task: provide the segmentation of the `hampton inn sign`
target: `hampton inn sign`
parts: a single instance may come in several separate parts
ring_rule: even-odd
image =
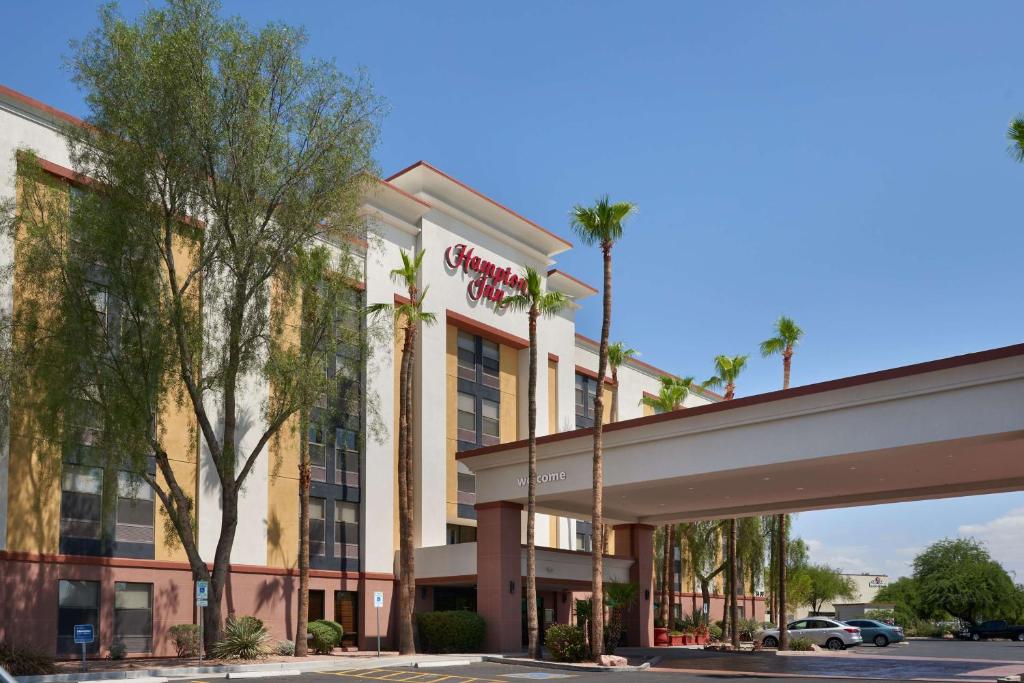
[[[467,294],[472,301],[488,301],[499,303],[507,293],[506,289],[526,293],[526,280],[513,272],[512,266],[500,267],[496,264],[474,255],[474,248],[461,243],[446,248],[444,257],[446,265],[450,268],[453,274],[459,270],[474,277],[467,286]]]

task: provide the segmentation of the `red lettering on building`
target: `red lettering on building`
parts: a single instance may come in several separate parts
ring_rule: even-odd
[[[453,272],[461,270],[465,274],[474,276],[467,286],[468,297],[473,301],[490,301],[499,304],[507,293],[502,287],[526,293],[526,279],[515,275],[511,266],[501,267],[474,254],[474,248],[461,243],[446,248],[444,257],[445,263]]]

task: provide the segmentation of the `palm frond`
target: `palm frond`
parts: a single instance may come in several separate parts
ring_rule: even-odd
[[[570,302],[570,298],[563,293],[554,291],[548,291],[538,301],[538,309],[542,316],[550,316],[555,315],[565,309]]]
[[[763,357],[769,357],[773,355],[781,353],[785,348],[785,341],[779,337],[774,337],[764,341],[760,345],[760,352]]]
[[[372,318],[377,319],[386,315],[389,317],[393,316],[397,316],[396,307],[391,304],[383,303],[377,303],[368,305],[365,309],[367,316]]]
[[[525,312],[529,311],[532,305],[532,301],[529,295],[525,294],[520,294],[516,295],[503,297],[498,305],[502,308],[505,308],[515,312]]]
[[[589,245],[613,243],[621,238],[623,231],[623,225],[627,218],[636,212],[636,205],[629,202],[611,202],[610,197],[606,194],[598,198],[594,206],[588,207],[580,205],[574,206],[571,212],[571,226],[583,243]]]
[[[1024,163],[1024,114],[1013,119],[1010,124],[1007,131],[1007,137],[1010,142],[1009,149],[1010,153],[1016,161]]]

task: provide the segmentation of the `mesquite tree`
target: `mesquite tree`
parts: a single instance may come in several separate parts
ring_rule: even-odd
[[[77,453],[111,470],[128,469],[151,486],[188,559],[194,578],[211,582],[205,620],[207,644],[220,639],[222,600],[238,523],[240,493],[256,463],[289,420],[324,392],[323,354],[291,340],[284,321],[302,293],[293,278],[296,261],[317,244],[345,245],[360,227],[357,212],[376,134],[379,104],[365,80],[345,77],[333,65],[303,60],[304,32],[276,24],[253,31],[240,20],[222,18],[213,0],[172,0],[162,9],[148,9],[130,23],[109,6],[101,10],[99,27],[76,46],[69,64],[91,110],[85,125],[67,127],[70,156],[80,186],[71,193],[49,181],[30,154],[20,156],[20,201],[5,212],[7,228],[18,241],[16,274],[26,285],[14,317],[14,343],[30,368],[21,406],[35,411],[58,459]],[[167,418],[176,409],[189,414],[219,499],[219,524],[213,557],[200,555],[192,476],[172,467],[172,460],[193,459],[193,454],[170,452]],[[254,384],[271,388],[257,411],[244,406]]]

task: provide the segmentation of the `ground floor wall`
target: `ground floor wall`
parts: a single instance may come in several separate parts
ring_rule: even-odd
[[[675,592],[672,601],[672,608],[673,620],[689,615],[702,613],[703,599],[699,592]],[[759,622],[765,621],[767,605],[765,597],[747,595],[738,597],[737,604],[741,619],[753,619]],[[711,622],[720,621],[724,618],[725,596],[713,593],[710,597],[709,613]]]
[[[176,654],[168,629],[177,624],[197,623],[192,573],[185,563],[0,552],[0,640],[31,644],[48,652],[57,653],[60,632],[67,629],[61,618],[60,582],[94,582],[99,594],[94,608],[80,605],[63,613],[83,622],[94,621],[98,644],[91,655],[104,656],[118,636],[118,606],[115,602],[119,583],[150,584],[151,638],[148,649],[133,656],[172,656]],[[332,571],[311,571],[310,590],[324,599],[310,609],[323,609],[323,618],[341,621],[344,616],[335,609],[350,611],[344,618],[356,620],[355,636],[347,639],[363,649],[376,645],[376,619],[373,600],[375,591],[384,593],[384,607],[379,615],[383,646],[391,647],[395,610],[391,609],[394,589],[394,576]],[[224,596],[223,615],[253,615],[264,621],[274,641],[295,639],[299,577],[296,570],[232,565]]]

